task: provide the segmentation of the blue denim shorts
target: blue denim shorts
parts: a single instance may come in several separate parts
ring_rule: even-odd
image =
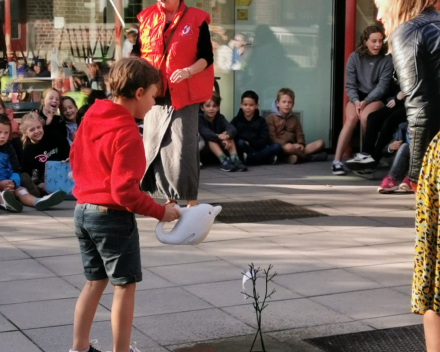
[[[110,210],[105,207],[86,203],[76,205],[74,215],[75,233],[79,241],[85,277],[90,281],[102,280],[108,278],[112,285],[120,286],[134,283],[142,281],[142,273],[140,255],[139,235],[134,214],[127,211]]]

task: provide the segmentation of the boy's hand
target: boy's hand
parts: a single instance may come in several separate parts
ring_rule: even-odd
[[[300,144],[296,143],[292,145],[297,149],[302,152],[304,151],[304,146]]]
[[[223,140],[222,143],[225,149],[228,151],[230,150],[232,146],[232,142],[229,140]]]
[[[389,108],[391,108],[395,107],[396,103],[394,99],[393,99],[389,101],[386,106]]]
[[[395,142],[391,143],[389,147],[390,151],[397,151],[403,143],[403,141],[393,141]]]
[[[170,203],[170,204],[165,205],[165,212],[163,217],[161,221],[164,222],[171,222],[179,218],[180,218],[180,214],[179,210],[176,209],[174,203]]]
[[[218,136],[220,140],[226,140],[230,139],[229,135],[225,132],[222,133],[218,135]]]
[[[404,96],[402,92],[400,91],[397,95],[397,99],[399,100],[403,100]]]
[[[8,190],[9,191],[14,191],[15,187],[15,183],[11,180],[2,180],[4,181],[0,181],[0,191]]]

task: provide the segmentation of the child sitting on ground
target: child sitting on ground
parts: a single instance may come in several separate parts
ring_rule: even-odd
[[[113,351],[132,351],[130,340],[134,310],[134,303],[136,283],[142,281],[142,274],[139,237],[135,214],[150,216],[165,222],[176,220],[180,214],[173,204],[165,206],[157,204],[146,194],[140,190],[139,185],[146,168],[146,162],[143,144],[134,116],[145,116],[154,104],[160,78],[158,70],[140,58],[131,58],[118,60],[110,70],[108,79],[114,101],[98,100],[89,108],[78,130],[70,155],[70,160],[75,183],[73,194],[78,200],[74,214],[75,231],[80,243],[85,276],[87,280],[76,305],[74,319],[73,345],[71,352],[83,351],[94,352],[98,350],[89,345],[90,328],[101,296],[109,281],[113,286],[114,292],[111,319],[113,334]]]
[[[45,125],[44,129],[47,131],[51,131],[56,132],[62,136],[67,138],[66,122],[64,118],[56,114],[60,106],[61,100],[61,95],[57,89],[53,88],[47,88],[42,94],[41,106],[39,113],[41,118],[45,121]]]
[[[266,120],[260,116],[259,107],[258,103],[259,99],[258,95],[253,91],[247,91],[242,94],[240,109],[236,117],[230,123],[236,128],[237,132],[235,139],[238,152],[242,154],[244,162],[249,165],[268,164],[275,164],[277,160],[277,155],[282,152],[281,144],[275,143],[270,145],[269,135]]]
[[[302,127],[299,119],[294,115],[292,111],[295,101],[295,93],[289,88],[283,88],[278,91],[276,99],[272,107],[272,114],[266,118],[269,132],[269,136],[272,143],[279,143],[287,156],[287,160],[290,164],[294,164],[299,161],[323,161],[327,160],[327,152],[318,153],[325,147],[323,140],[318,140],[306,145]]]
[[[236,130],[234,126],[230,124],[220,112],[221,97],[217,92],[213,92],[212,98],[201,105],[201,111],[199,114],[199,133],[207,142],[207,146],[212,153],[219,159],[221,165],[220,169],[227,172],[236,171],[246,171],[247,169],[238,156],[236,146],[234,142],[234,138],[236,134]],[[229,158],[228,156],[224,153],[229,153]]]
[[[56,192],[42,198],[38,198],[30,194],[27,189],[21,186],[21,171],[20,164],[13,147],[10,143],[9,138],[12,128],[10,121],[6,114],[0,114],[0,206],[5,209],[14,212],[21,212],[24,205],[35,208],[40,211],[47,209],[60,203],[65,199],[66,194],[62,191]]]
[[[61,108],[61,116],[65,119],[66,123],[67,139],[70,145],[72,144],[75,137],[78,126],[77,121],[78,108],[74,100],[70,97],[64,96],[66,97],[62,97]]]
[[[397,190],[400,190],[411,194],[412,190],[408,176],[407,177],[409,166],[409,139],[407,133],[408,122],[404,122],[399,125],[397,130],[394,135],[392,140],[384,149],[382,153],[384,157],[390,157],[395,155],[392,166],[387,176],[383,180],[378,190],[379,193],[392,193]],[[403,179],[399,186],[398,181]]]
[[[20,138],[19,124],[14,120],[13,111],[12,109],[7,109],[4,102],[2,98],[0,96],[0,114],[6,114],[11,123],[12,132],[10,135],[10,142],[14,148],[16,153],[19,160],[21,160],[22,156],[22,146]]]
[[[59,135],[58,133],[44,130],[44,121],[37,113],[29,113],[22,118],[20,129],[22,134],[23,148],[22,168],[24,172],[32,176],[32,181],[37,187],[41,195],[47,194],[44,183],[45,164],[48,160],[55,161],[62,161],[69,158],[70,147],[66,138]]]

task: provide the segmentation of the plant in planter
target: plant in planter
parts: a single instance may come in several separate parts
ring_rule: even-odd
[[[261,271],[260,267],[256,268],[252,262],[249,266],[249,270],[245,273],[243,273],[243,289],[242,294],[244,294],[246,300],[251,298],[253,301],[253,307],[255,311],[256,315],[257,323],[257,331],[255,336],[251,347],[250,352],[252,352],[256,341],[259,335],[261,344],[262,352],[267,352],[264,343],[262,331],[262,312],[267,306],[266,300],[270,298],[277,291],[274,289],[269,293],[268,285],[273,279],[277,274],[277,272],[271,273],[273,266],[270,264],[267,270],[265,268],[262,272],[263,275],[258,275]],[[257,279],[261,277],[265,279],[264,299],[262,298],[257,290]],[[245,282],[249,280],[253,281],[252,282],[252,294],[247,293],[244,286]]]

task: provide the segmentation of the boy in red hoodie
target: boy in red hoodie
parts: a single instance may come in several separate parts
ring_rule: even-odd
[[[75,183],[73,194],[78,200],[74,215],[75,232],[79,240],[84,270],[87,281],[77,301],[74,318],[73,346],[70,352],[94,352],[99,350],[89,344],[89,335],[92,322],[100,299],[109,280],[114,287],[114,295],[111,314],[113,338],[113,352],[131,352],[130,339],[134,309],[134,299],[136,283],[142,280],[140,256],[139,236],[134,213],[149,216],[162,221],[174,221],[181,215],[172,205],[164,206],[157,204],[147,195],[140,190],[139,183],[146,169],[146,163],[143,144],[134,116],[144,116],[155,103],[154,99],[160,79],[157,69],[138,57],[119,60],[110,70],[108,80],[114,102],[106,100],[97,100],[86,113],[78,131],[70,153],[70,160]]]

